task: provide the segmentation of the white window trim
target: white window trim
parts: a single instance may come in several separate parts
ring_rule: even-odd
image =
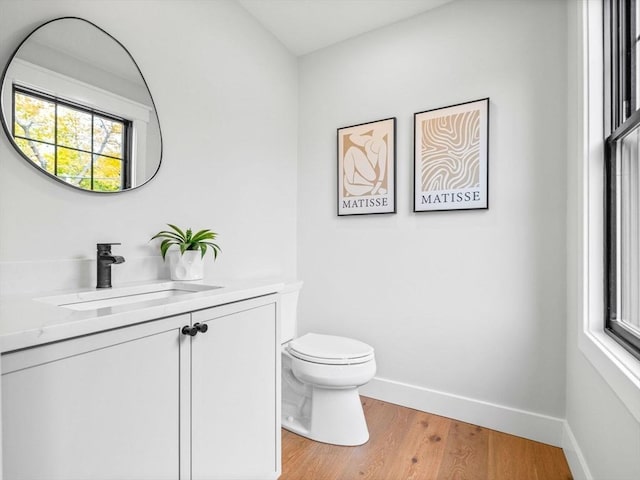
[[[12,62],[4,83],[5,88],[10,88],[14,83],[26,87],[89,107],[132,121],[132,130],[131,185],[138,185],[137,176],[145,177],[143,173],[145,166],[145,162],[139,159],[146,159],[147,129],[153,109],[149,106],[86,83],[21,59],[15,58]],[[5,112],[12,112],[12,95],[3,93],[2,97],[6,103],[3,107]],[[6,123],[11,126],[11,119]]]
[[[124,118],[149,122],[151,107],[73,78],[17,58],[12,61],[11,68],[7,73],[7,80],[5,84],[10,86],[14,83],[31,88],[44,93],[67,100],[73,101],[85,106],[94,108]]]
[[[604,231],[604,175],[603,162],[604,154],[603,47],[602,29],[603,21],[602,1],[589,1],[584,4],[583,30],[584,80],[583,102],[584,108],[584,149],[581,153],[583,159],[581,163],[582,201],[582,257],[581,302],[583,323],[579,333],[578,345],[582,352],[633,415],[640,423],[640,362],[608,335],[604,331],[603,247]]]

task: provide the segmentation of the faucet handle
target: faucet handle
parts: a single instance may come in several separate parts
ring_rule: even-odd
[[[121,243],[98,243],[97,246],[97,251],[100,252],[110,252],[111,250],[111,246],[114,245],[121,245]]]

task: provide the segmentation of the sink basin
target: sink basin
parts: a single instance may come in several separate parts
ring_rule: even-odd
[[[56,296],[35,298],[35,300],[73,310],[83,311],[136,303],[152,300],[173,297],[217,289],[221,287],[198,284],[191,284],[179,282],[163,282],[165,283],[149,284],[114,288],[102,290],[94,290]]]

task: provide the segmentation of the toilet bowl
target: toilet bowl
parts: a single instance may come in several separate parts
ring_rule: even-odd
[[[365,343],[351,338],[313,333],[309,333],[295,338],[297,297],[303,282],[288,285],[281,294],[282,366],[282,425],[285,429],[316,441],[338,445],[353,446],[368,442],[369,434],[358,391],[359,387],[369,382],[375,374],[376,368],[373,348]]]

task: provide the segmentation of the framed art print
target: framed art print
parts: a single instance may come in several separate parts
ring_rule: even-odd
[[[386,213],[395,213],[395,140],[396,118],[390,118],[337,129],[338,159],[338,216]]]
[[[414,114],[414,212],[451,210],[488,209],[488,146],[489,98],[479,100]]]

